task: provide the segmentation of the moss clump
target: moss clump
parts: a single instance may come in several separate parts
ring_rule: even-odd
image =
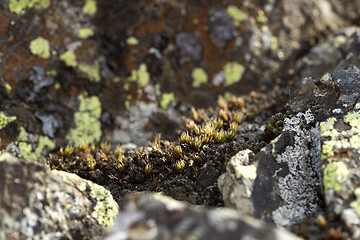
[[[38,56],[42,58],[48,58],[50,55],[50,46],[49,41],[41,37],[38,37],[32,41],[31,42],[29,46],[31,53]]]
[[[197,67],[198,68],[194,68],[191,75],[193,79],[192,87],[200,87],[202,84],[207,82],[208,81],[208,77],[204,69]]]
[[[81,94],[78,98],[80,102],[79,109],[74,115],[75,128],[71,130],[67,138],[70,143],[74,143],[77,145],[83,142],[90,143],[94,143],[99,142],[102,134],[101,128],[101,124],[99,120],[101,113],[101,103],[98,97],[94,96],[90,97],[86,97]]]
[[[224,72],[225,70],[224,76],[226,83],[229,85],[233,84],[240,81],[242,77],[245,70],[245,67],[242,65],[236,62],[228,62],[224,67]]]
[[[32,8],[41,9],[46,8],[50,6],[50,0],[10,0],[9,3],[9,10],[14,13],[19,14],[23,9],[28,8]]]
[[[77,64],[76,55],[71,51],[67,51],[61,55],[60,56],[60,60],[64,61],[65,65],[71,67],[76,67],[78,63]]]
[[[264,131],[258,136],[261,138],[259,139],[268,143],[274,139],[281,134],[282,130],[284,126],[284,120],[285,118],[283,114],[279,113],[275,115],[274,115],[270,121],[265,127]]]

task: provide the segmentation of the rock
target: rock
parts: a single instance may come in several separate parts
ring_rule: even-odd
[[[118,210],[118,206],[114,201],[110,193],[104,188],[87,180],[81,178],[74,174],[56,171],[50,171],[42,165],[31,161],[27,161],[16,158],[7,153],[2,153],[0,163],[0,179],[1,183],[0,188],[0,214],[3,218],[0,222],[0,239],[94,239],[103,235],[112,224]]]
[[[247,238],[256,239],[285,239],[290,240],[299,238],[283,229],[273,227],[251,217],[245,216],[241,212],[227,208],[200,208],[192,206],[157,193],[136,193],[128,196],[126,201],[121,204],[120,211],[110,235],[105,240],[138,239],[191,239],[221,239],[225,240],[229,239],[243,239]]]

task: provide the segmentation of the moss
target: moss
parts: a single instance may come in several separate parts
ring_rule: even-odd
[[[98,223],[107,228],[110,228],[113,224],[118,212],[118,207],[112,196],[108,190],[101,186],[88,181],[91,190],[90,195],[92,198],[96,200],[96,204],[93,213],[92,211],[92,216],[96,219]]]
[[[142,65],[141,63],[138,70],[133,70],[130,77],[129,76],[129,81],[137,81],[140,87],[145,87],[150,81],[150,76],[147,70],[147,68],[146,64],[143,63]]]
[[[83,64],[79,64],[79,66],[78,66],[81,71],[85,73],[89,76],[89,80],[95,82],[99,82],[101,81],[100,72],[100,67],[98,63],[92,65],[88,64],[81,63]]]
[[[266,16],[262,10],[260,10],[259,9],[258,14],[256,18],[256,21],[260,23],[264,23],[268,21],[266,20],[268,20]]]
[[[4,128],[7,124],[16,120],[17,119],[16,116],[7,116],[2,112],[0,112],[0,129]]]
[[[350,203],[350,207],[354,208],[356,212],[356,213],[360,218],[360,187],[359,187],[355,189],[354,193],[356,197],[356,201],[354,201]]]
[[[162,109],[164,110],[167,109],[167,108],[171,101],[175,101],[175,97],[174,93],[170,92],[171,93],[163,93],[162,96],[160,104]]]
[[[228,62],[224,67],[225,74],[224,75],[225,80],[228,85],[230,85],[239,81],[240,81],[245,70],[244,66],[236,62]]]
[[[207,82],[208,81],[208,77],[207,74],[203,68],[197,67],[198,68],[194,68],[191,75],[193,79],[192,87],[200,87],[201,85],[202,84]]]
[[[74,143],[76,146],[82,142],[89,143],[94,143],[99,142],[102,134],[101,129],[101,124],[99,120],[101,113],[101,102],[97,96],[87,97],[80,95],[78,98],[80,102],[79,109],[74,115],[75,128],[71,130],[67,138],[70,143]]]
[[[239,26],[241,21],[246,20],[247,18],[247,14],[243,11],[237,7],[232,5],[229,5],[226,10],[229,17],[230,17],[234,20],[234,24],[237,26]]]
[[[264,130],[259,136],[261,140],[266,142],[268,143],[274,139],[281,134],[282,130],[284,126],[284,120],[285,118],[283,114],[279,113],[275,115],[274,115],[269,123],[269,124],[266,125]]]
[[[19,14],[23,9],[28,8],[32,8],[41,9],[46,8],[50,6],[50,0],[10,0],[9,3],[9,10],[14,13]]]
[[[138,39],[132,36],[128,38],[127,37],[126,43],[129,45],[138,45],[139,43]]]
[[[65,61],[63,62],[67,65],[66,66],[72,67],[76,67],[77,66],[77,62],[75,54],[71,51],[67,51],[60,56],[60,60]]]
[[[324,183],[325,192],[329,189],[333,189],[337,192],[341,192],[343,189],[343,183],[347,180],[348,174],[348,170],[346,166],[343,162],[332,162],[327,165],[324,170],[323,185]]]
[[[94,35],[94,31],[90,28],[81,28],[78,32],[78,38],[82,39],[86,39]]]
[[[96,0],[85,0],[85,3],[82,9],[82,12],[86,15],[91,15],[97,12],[97,4]]]
[[[48,58],[50,55],[50,46],[49,41],[41,37],[38,37],[32,41],[31,42],[29,46],[31,53],[38,56],[42,58]]]

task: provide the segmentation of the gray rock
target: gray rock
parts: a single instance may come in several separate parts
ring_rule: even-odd
[[[299,238],[283,229],[273,227],[251,217],[245,216],[240,212],[233,209],[225,208],[215,208],[210,209],[192,206],[157,193],[136,193],[128,196],[127,200],[120,205],[121,210],[117,218],[111,234],[105,240],[138,239],[193,239],[204,240],[221,239],[225,240],[236,239],[267,239],[272,240],[279,239],[290,240]]]
[[[95,239],[104,234],[111,225],[117,213],[118,208],[111,195],[106,189],[89,181],[83,179],[74,174],[56,171],[50,171],[44,166],[34,162],[22,160],[14,157],[7,153],[1,154],[0,169],[0,213],[1,217],[0,226],[0,239]]]

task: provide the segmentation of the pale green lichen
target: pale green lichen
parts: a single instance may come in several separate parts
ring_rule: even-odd
[[[264,11],[260,10],[259,9],[258,14],[256,18],[256,21],[260,23],[266,23],[268,19],[267,18],[265,14],[264,15]]]
[[[359,187],[355,189],[354,193],[356,197],[356,200],[350,203],[350,207],[354,208],[356,212],[356,213],[360,218],[360,187]]]
[[[238,178],[242,177],[250,179],[255,180],[257,176],[257,172],[256,174],[257,169],[256,166],[252,165],[248,165],[250,166],[239,166],[235,168],[235,172],[236,178]]]
[[[6,91],[8,94],[11,93],[12,88],[10,84],[8,83],[7,82],[4,86]]]
[[[332,117],[323,122],[320,123],[320,128],[321,136],[324,137],[329,137],[327,136],[333,137],[337,137],[339,134],[333,127],[336,121],[337,120],[333,117]],[[331,140],[326,140],[322,145],[322,152],[321,159],[327,159],[333,156],[334,154],[333,149],[336,143],[333,139],[329,139]]]
[[[192,87],[200,87],[202,84],[207,82],[208,81],[208,77],[207,74],[203,68],[198,67],[194,68],[191,75],[193,79]]]
[[[21,151],[22,155],[25,159],[37,160],[42,154],[43,150],[46,148],[49,150],[53,150],[56,146],[55,141],[50,139],[46,136],[40,136],[36,145],[37,146],[35,150],[34,151],[32,145],[29,141],[28,133],[26,132],[25,128],[21,127],[20,126],[19,131],[20,132],[15,143]]]
[[[50,6],[50,0],[10,0],[9,3],[9,10],[14,13],[19,14],[23,9],[27,8],[31,8],[42,9],[46,8]]]
[[[103,187],[99,185],[95,184],[90,181],[86,181],[89,183],[91,191],[90,194],[91,197],[96,200],[96,204],[94,208],[94,210],[91,215],[93,217],[97,220],[98,223],[107,228],[110,228],[113,224],[116,217],[118,213],[118,206],[114,200],[110,192]]]
[[[81,28],[78,32],[78,38],[82,39],[86,39],[94,35],[94,30],[90,28]]]
[[[80,70],[88,75],[90,81],[96,82],[100,82],[101,81],[100,72],[100,68],[99,63],[91,64],[93,65],[89,64],[82,63],[78,65],[78,67]]]
[[[78,98],[80,102],[79,111],[74,114],[74,118],[75,128],[71,130],[67,138],[70,143],[77,145],[82,142],[90,143],[94,143],[99,142],[102,134],[101,129],[101,124],[99,120],[101,113],[101,102],[97,96],[87,97],[80,95]]]
[[[4,128],[5,126],[11,122],[15,121],[16,120],[16,116],[8,116],[6,115],[2,112],[0,112],[0,129]]]
[[[337,192],[341,192],[343,189],[343,183],[345,183],[347,179],[349,174],[348,170],[346,166],[343,162],[333,162],[328,164],[325,168],[323,172],[324,173],[323,182],[325,190],[325,192],[329,189],[333,189]]]
[[[129,45],[138,45],[139,44],[139,40],[136,38],[132,36],[126,39],[126,43]]]
[[[85,3],[82,9],[82,12],[86,15],[91,15],[97,12],[97,4],[96,0],[85,0]]]
[[[42,58],[48,58],[50,55],[50,46],[49,41],[41,37],[37,37],[37,38],[30,42],[29,48],[30,48],[31,53],[38,56]]]
[[[246,13],[237,7],[233,5],[229,5],[226,11],[229,17],[231,17],[234,21],[235,26],[239,26],[241,21],[246,20],[248,16],[247,15]]]
[[[242,77],[245,70],[245,67],[237,62],[228,62],[224,67],[224,77],[227,84],[230,85],[232,84],[240,81]]]
[[[60,56],[60,60],[64,61],[65,65],[71,67],[76,67],[77,65],[76,55],[71,51],[67,51],[61,55]]]
[[[278,49],[279,45],[278,38],[277,38],[274,36],[272,36],[271,39],[271,49],[275,50]]]
[[[138,70],[134,70],[131,72],[131,76],[129,78],[128,77],[129,81],[137,81],[140,87],[145,87],[150,81],[150,75],[148,72],[146,64],[142,63],[140,65]]]
[[[167,108],[170,103],[170,102],[175,101],[175,97],[174,93],[170,92],[171,93],[163,93],[162,96],[161,100],[160,105],[163,110],[167,109]]]
[[[11,154],[7,152],[3,152],[2,154],[1,152],[0,158],[0,162],[4,161],[12,157],[12,155]]]

